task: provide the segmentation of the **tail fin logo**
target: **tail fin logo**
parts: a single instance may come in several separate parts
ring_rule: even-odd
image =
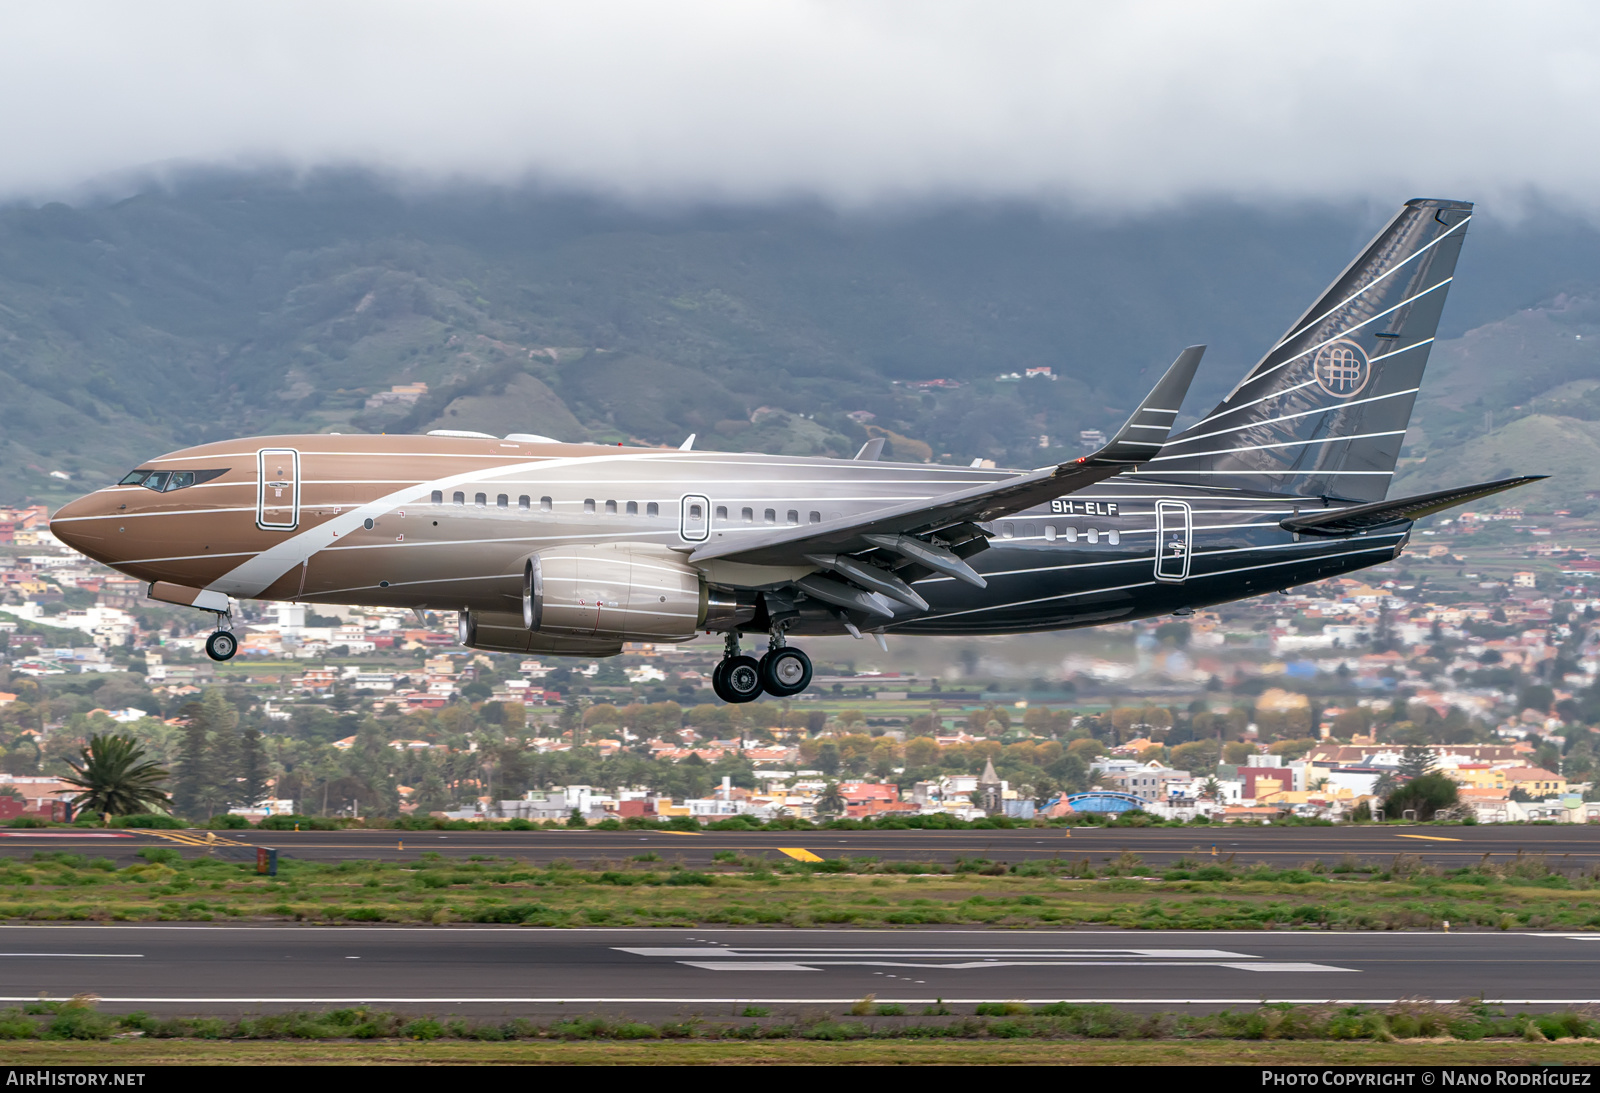
[[[1315,355],[1313,366],[1316,382],[1327,394],[1340,398],[1350,398],[1362,391],[1370,380],[1371,366],[1363,349],[1353,341],[1341,339],[1324,346]]]

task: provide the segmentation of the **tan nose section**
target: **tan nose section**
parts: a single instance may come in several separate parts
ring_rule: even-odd
[[[65,505],[52,516],[49,527],[52,535],[64,544],[86,554],[105,541],[100,533],[104,530],[97,521],[88,521],[81,518],[97,515],[102,506],[96,502],[96,495],[88,495]]]

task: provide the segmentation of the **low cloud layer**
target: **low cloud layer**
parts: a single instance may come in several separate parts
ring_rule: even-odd
[[[1502,5],[1447,3],[1008,3],[626,2],[492,2],[16,3],[0,8],[0,196],[47,197],[117,173],[191,164],[365,165],[438,180],[543,181],[634,197],[763,199],[807,194],[849,205],[909,199],[1012,196],[1134,211],[1197,196],[1392,201],[1421,193],[1507,202],[1532,194],[1594,212],[1600,195],[1600,6],[1560,2]]]

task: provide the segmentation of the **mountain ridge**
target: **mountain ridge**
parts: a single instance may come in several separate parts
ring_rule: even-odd
[[[1188,409],[1210,406],[1338,271],[1376,225],[1372,209],[1211,205],[1115,222],[1020,206],[933,207],[890,215],[847,215],[811,205],[649,211],[573,195],[486,189],[407,196],[366,175],[332,174],[297,183],[269,174],[210,172],[113,202],[0,208],[0,376],[11,395],[0,435],[0,501],[58,500],[105,482],[155,452],[228,436],[297,431],[419,431],[441,427],[673,445],[695,431],[700,447],[848,456],[871,434],[891,436],[890,457],[1033,467],[1079,455],[1078,431],[1115,427],[1184,344],[1212,343]],[[1492,227],[1470,240],[1446,316],[1457,327],[1434,351],[1398,491],[1525,415],[1545,393],[1599,374],[1587,334],[1600,273],[1596,233],[1554,219],[1521,227]],[[415,404],[367,405],[393,384],[428,383]],[[1585,421],[1581,390],[1539,410],[1545,416]],[[1057,378],[1004,382],[995,377],[1042,366]],[[1585,476],[1561,497],[1600,487]],[[950,389],[911,386],[935,378],[959,383]]]

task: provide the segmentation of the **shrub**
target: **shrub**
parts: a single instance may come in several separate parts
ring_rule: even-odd
[[[170,865],[178,865],[181,861],[181,855],[178,850],[168,847],[150,847],[141,849],[137,852],[138,856],[153,864]]]
[[[114,827],[152,829],[184,829],[190,826],[187,822],[169,815],[149,813],[114,816],[110,825]]]
[[[261,829],[270,830],[313,830],[323,831],[339,829],[340,825],[337,821],[329,818],[308,816],[296,814],[266,816],[258,825]]]
[[[434,1020],[425,1018],[412,1021],[401,1029],[401,1034],[408,1038],[420,1040],[434,1040],[444,1035],[445,1031],[444,1026]]]
[[[1458,789],[1454,782],[1441,773],[1430,773],[1416,777],[1397,788],[1386,800],[1384,806],[1386,819],[1401,818],[1406,810],[1415,810],[1419,821],[1431,820],[1436,812],[1454,805],[1458,799]]]
[[[249,829],[253,826],[246,817],[230,813],[226,813],[213,816],[205,822],[204,827],[208,829],[219,830],[238,830]]]
[[[676,886],[711,886],[714,882],[711,876],[703,873],[684,871],[670,873],[666,880],[666,884]]]

